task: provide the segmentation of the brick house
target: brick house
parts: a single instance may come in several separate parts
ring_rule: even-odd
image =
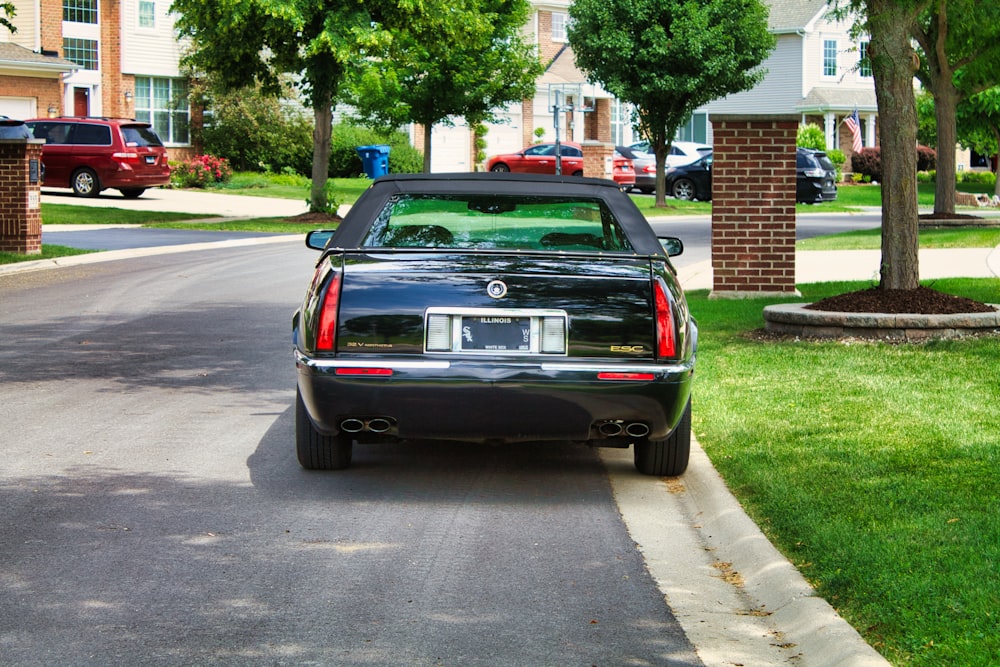
[[[719,99],[697,110],[675,139],[711,144],[713,137],[709,114],[760,113],[799,116],[802,123],[815,123],[825,130],[828,147],[842,149],[849,158],[851,151],[851,134],[842,121],[857,108],[865,147],[875,145],[877,136],[877,107],[870,68],[862,66],[860,58],[868,41],[851,39],[850,24],[829,18],[826,0],[764,0],[771,7],[769,27],[777,39],[777,48],[763,65],[768,70],[764,81],[753,90]],[[598,140],[624,146],[639,140],[632,129],[630,108],[602,89],[587,82],[585,75],[577,68],[565,34],[571,0],[532,0],[534,10],[525,31],[532,38],[547,69],[537,82],[535,97],[505,109],[503,123],[489,126],[486,154],[515,151],[534,141],[537,127],[543,140],[554,140],[552,105],[554,90],[573,101],[577,111],[566,118],[559,132],[563,140]],[[468,131],[459,120],[454,128],[434,127],[433,171],[469,170],[475,167],[475,160],[469,158]]]
[[[188,80],[179,70],[181,47],[175,34],[170,0],[17,0],[17,14],[11,22],[19,29],[13,34],[0,29],[0,113],[20,117],[83,115],[134,118],[151,122],[175,160],[192,152],[190,138],[191,111],[188,101]]]

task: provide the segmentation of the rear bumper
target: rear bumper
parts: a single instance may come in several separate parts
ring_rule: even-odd
[[[359,440],[366,436],[417,439],[447,439],[469,441],[603,440],[626,437],[625,430],[655,438],[664,438],[677,426],[690,395],[694,361],[675,365],[641,364],[598,364],[576,361],[526,363],[458,360],[429,360],[411,361],[395,359],[347,360],[312,359],[295,350],[299,389],[309,414],[318,431],[326,433],[354,432],[360,424],[378,423],[377,433],[358,432]],[[600,380],[598,372],[635,373],[641,380]],[[380,368],[381,375],[354,375],[350,373],[373,368]]]

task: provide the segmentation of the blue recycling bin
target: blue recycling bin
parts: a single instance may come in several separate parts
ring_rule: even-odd
[[[362,161],[365,174],[370,178],[374,180],[389,173],[388,164],[390,150],[390,146],[386,145],[370,145],[366,146],[359,146],[356,149]]]

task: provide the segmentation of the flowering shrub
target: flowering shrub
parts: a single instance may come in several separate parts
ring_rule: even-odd
[[[226,159],[208,155],[201,155],[178,164],[173,168],[171,176],[174,184],[180,187],[205,187],[210,184],[228,182],[232,177],[232,169]]]

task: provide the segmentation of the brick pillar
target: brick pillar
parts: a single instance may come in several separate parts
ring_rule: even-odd
[[[42,140],[0,140],[0,251],[32,255],[41,253],[41,229],[40,196]]]
[[[798,117],[787,115],[711,115],[714,136],[712,236],[713,298],[731,298],[798,295],[795,285],[795,151]]]
[[[591,141],[585,141],[581,144],[584,160],[584,176],[594,178],[613,179],[613,160],[614,144]]]
[[[522,142],[522,146],[529,146],[535,141],[534,130],[534,125],[535,121],[534,114],[534,99],[526,99],[522,101],[522,116],[521,120]]]

